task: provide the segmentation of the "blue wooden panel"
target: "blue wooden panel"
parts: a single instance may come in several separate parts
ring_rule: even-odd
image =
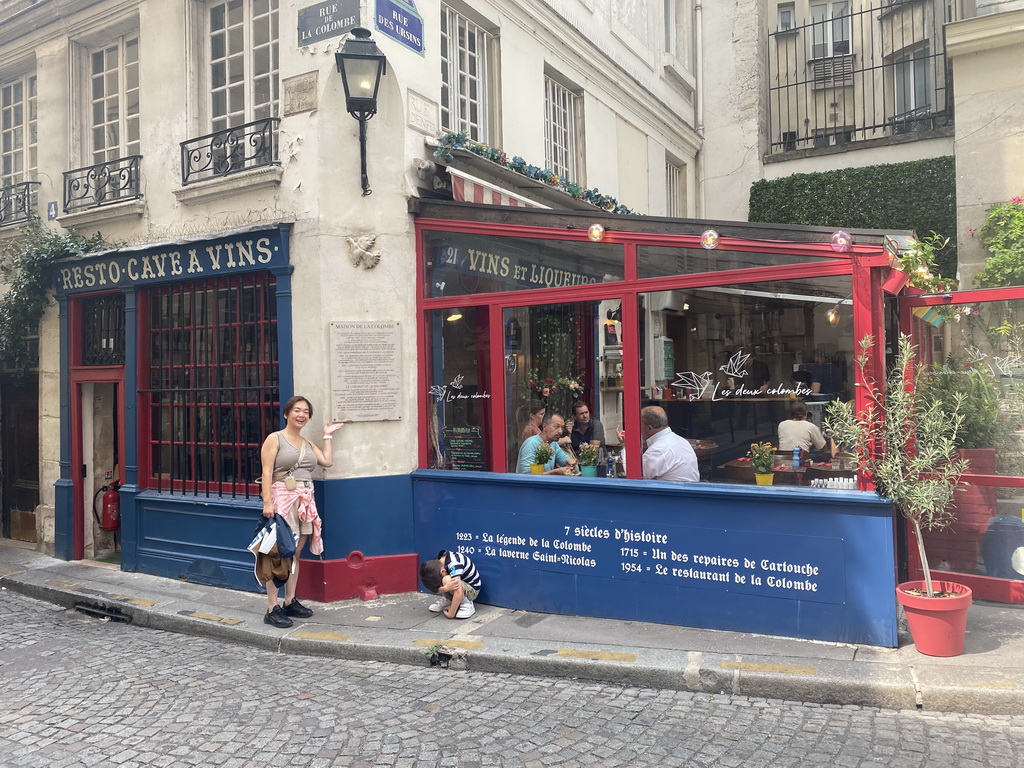
[[[325,559],[343,558],[356,549],[367,556],[402,554],[414,552],[412,486],[409,474],[388,476],[329,480],[317,484],[317,503],[324,526]]]
[[[896,646],[892,508],[872,493],[729,485],[660,483],[589,479],[424,471],[413,474],[413,496],[416,509],[416,550],[423,559],[433,557],[439,549],[461,549],[471,556],[484,577],[482,602],[528,610],[629,619],[844,642]]]

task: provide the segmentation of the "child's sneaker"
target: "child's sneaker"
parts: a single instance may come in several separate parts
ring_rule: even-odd
[[[475,607],[472,601],[463,599],[458,608],[455,618],[460,619],[465,619],[475,615]]]
[[[427,608],[432,612],[441,612],[448,608],[451,603],[451,598],[442,597]]]

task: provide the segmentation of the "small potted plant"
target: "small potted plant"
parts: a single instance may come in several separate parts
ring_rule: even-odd
[[[898,294],[908,283],[924,290],[928,290],[936,279],[934,272],[937,253],[949,244],[949,238],[943,238],[933,231],[926,236],[912,241],[909,249],[900,254],[892,263],[892,269],[882,287],[887,293]]]
[[[434,644],[425,651],[431,667],[437,667],[448,668],[454,653],[453,649],[443,644]]]
[[[582,475],[586,477],[592,477],[596,476],[597,466],[600,450],[598,446],[587,443],[581,445],[579,450],[578,461]]]
[[[757,485],[772,485],[774,477],[775,449],[770,442],[754,442],[747,453],[755,473],[755,480]]]
[[[554,450],[551,445],[542,441],[536,447],[534,452],[533,461],[531,465],[531,473],[536,474],[543,474],[547,463],[554,457]]]
[[[867,374],[868,352],[874,340],[864,337],[857,359],[867,401],[858,413],[849,402],[835,401],[828,408],[828,425],[835,442],[853,447],[861,476],[873,482],[878,493],[887,498],[912,525],[920,557],[924,580],[906,582],[896,587],[897,600],[904,608],[917,651],[932,656],[955,656],[963,651],[967,613],[973,594],[967,586],[947,581],[932,582],[923,531],[948,529],[955,521],[953,501],[969,463],[957,455],[957,438],[963,422],[963,394],[957,393],[949,404],[927,393],[924,366],[917,366],[916,349],[905,334],[899,339],[897,359],[886,380],[880,384]]]

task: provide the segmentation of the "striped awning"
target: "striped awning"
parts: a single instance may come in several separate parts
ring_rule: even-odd
[[[532,201],[471,176],[449,166],[447,170],[451,176],[453,196],[456,201],[495,205],[527,207],[532,208],[548,208],[548,206]]]

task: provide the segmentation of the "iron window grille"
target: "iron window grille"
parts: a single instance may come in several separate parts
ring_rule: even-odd
[[[38,182],[26,182],[0,188],[0,227],[16,223],[20,223],[28,221],[36,206]]]
[[[155,288],[147,293],[148,334],[144,374],[148,386],[142,391],[149,424],[149,484],[160,491],[248,498],[258,492],[260,449],[263,439],[279,427],[279,382],[275,277],[259,272],[192,283]]]
[[[182,185],[213,178],[222,177],[249,169],[278,164],[278,127],[280,122],[279,118],[266,118],[233,128],[225,129],[181,143]]]
[[[70,171],[64,173],[64,194],[63,211],[67,213],[141,198],[141,155],[130,156]]]
[[[125,365],[125,297],[123,293],[88,298],[83,301],[82,310],[82,349],[81,365],[86,366],[104,366]]]

